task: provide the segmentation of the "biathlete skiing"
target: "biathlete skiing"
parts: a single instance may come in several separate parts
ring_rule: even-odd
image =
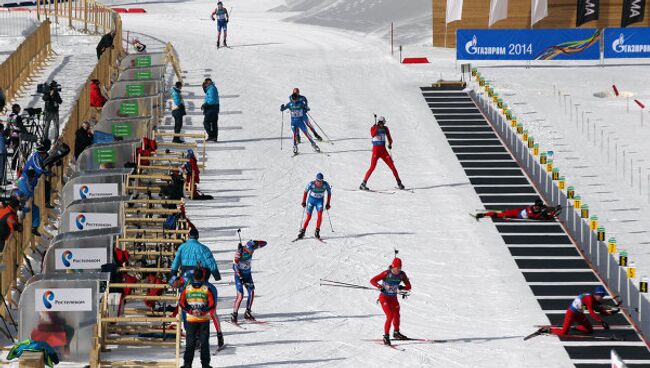
[[[392,149],[392,145],[393,141],[389,130],[386,126],[386,117],[380,116],[370,130],[373,145],[371,163],[359,188],[362,190],[369,190],[367,183],[376,166],[378,160],[381,159],[386,163],[391,170],[397,182],[398,189],[406,189],[402,183],[391,156],[386,147],[386,143],[388,143],[388,149]]]
[[[305,189],[302,200],[302,207],[306,209],[306,217],[301,229],[296,240],[304,238],[307,227],[311,219],[313,210],[316,209],[317,213],[317,221],[314,236],[316,239],[320,239],[320,228],[322,220],[323,209],[328,210],[331,208],[331,201],[332,193],[331,188],[328,182],[324,181],[324,177],[322,173],[318,173],[316,176],[316,180],[310,182]],[[327,201],[325,204],[325,195],[327,192]]]
[[[227,41],[227,27],[229,20],[229,16],[228,12],[223,5],[223,4],[220,0],[217,4],[217,8],[211,13],[211,18],[213,21],[217,20],[217,48],[220,48],[221,33],[223,30],[223,46],[228,48]]]
[[[306,112],[311,110],[308,107],[308,101],[306,96],[300,94],[300,88],[294,88],[292,93],[289,97],[290,102],[296,96],[298,100],[304,103],[307,108],[305,113],[303,117],[304,122],[306,126],[311,132],[316,140],[321,141],[323,140],[314,127],[309,119],[309,117]],[[299,133],[296,138],[298,143],[302,142],[301,141]]]
[[[235,284],[237,295],[234,302],[233,311],[231,315],[231,323],[238,323],[238,312],[244,296],[244,288],[246,288],[247,294],[246,310],[244,316],[245,320],[255,321],[251,310],[255,294],[255,288],[252,276],[252,269],[251,265],[252,261],[253,253],[258,249],[266,246],[267,242],[260,240],[250,240],[243,246],[240,242],[234,257],[233,267]]]
[[[291,127],[293,135],[293,151],[294,155],[298,155],[298,147],[299,131],[301,130],[311,143],[312,147],[316,152],[320,152],[320,149],[307,130],[305,122],[305,117],[309,109],[305,101],[301,101],[298,94],[292,94],[290,103],[282,104],[280,108],[281,111],[289,110],[291,118]]]
[[[385,345],[391,345],[390,336],[390,328],[392,323],[393,329],[393,338],[399,340],[407,340],[408,338],[400,332],[400,306],[397,295],[402,290],[411,291],[411,285],[406,273],[402,271],[402,262],[400,258],[395,257],[388,269],[373,277],[370,282],[373,286],[379,289],[381,293],[379,297],[379,301],[386,316],[386,320],[384,326],[384,332],[383,341]]]

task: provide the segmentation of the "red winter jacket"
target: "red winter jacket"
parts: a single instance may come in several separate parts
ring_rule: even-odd
[[[92,107],[99,108],[103,107],[107,100],[106,99],[102,94],[100,88],[99,84],[91,82],[90,87],[90,106]]]

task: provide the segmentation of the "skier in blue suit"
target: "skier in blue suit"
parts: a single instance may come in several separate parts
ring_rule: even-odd
[[[305,102],[299,100],[299,95],[292,95],[291,101],[287,104],[284,104],[280,106],[281,111],[289,110],[291,117],[291,126],[293,134],[293,150],[294,154],[298,154],[297,138],[300,129],[303,133],[307,137],[311,144],[313,149],[317,152],[320,152],[320,149],[307,130],[304,119],[306,113],[309,109]]]

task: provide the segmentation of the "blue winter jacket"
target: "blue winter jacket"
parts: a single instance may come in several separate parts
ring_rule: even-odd
[[[43,167],[43,163],[44,159],[39,153],[39,152],[34,151],[28,158],[23,168],[22,176],[26,177],[27,173],[29,169],[33,169],[35,172],[35,177],[38,178],[43,174],[49,175],[50,173]]]
[[[219,103],[219,95],[218,90],[214,83],[210,83],[206,88],[206,95],[205,93],[204,103],[208,105],[218,105]]]
[[[175,87],[172,87],[170,94],[172,99],[175,106],[179,106],[184,103],[184,102],[181,95],[181,90]]]
[[[30,198],[34,195],[34,191],[36,184],[37,186],[38,179],[34,178],[31,182],[27,176],[22,176],[16,181],[17,189],[17,194],[22,197]]]
[[[177,251],[171,267],[171,274],[175,276],[180,268],[192,267],[196,267],[199,262],[202,268],[208,268],[213,276],[219,274],[216,261],[214,258],[213,254],[209,248],[195,239],[189,239],[182,244],[181,244]]]

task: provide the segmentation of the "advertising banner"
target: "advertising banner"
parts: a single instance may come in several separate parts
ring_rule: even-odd
[[[621,27],[626,27],[631,24],[642,22],[644,18],[645,6],[645,0],[624,0],[623,5],[621,21]]]
[[[79,200],[97,198],[102,198],[115,196],[119,196],[118,189],[118,183],[93,183],[91,184],[74,184],[73,189],[74,194],[73,196],[73,200]]]
[[[646,27],[634,27],[632,28],[606,28],[604,31],[604,56],[606,59],[621,58],[650,58],[650,28]]]
[[[594,21],[599,19],[599,0],[578,0],[577,6],[576,27],[582,26],[581,25],[590,21]]]
[[[56,270],[79,269],[101,269],[102,265],[107,263],[107,254],[106,248],[72,248],[68,249],[55,249],[55,257],[56,261],[55,268]]]
[[[90,213],[70,212],[69,219],[70,227],[69,231],[78,231],[89,230],[113,227],[118,227],[118,215],[115,213]]]
[[[465,29],[457,30],[457,60],[600,60],[599,41],[601,32],[597,29],[588,29],[502,29],[496,30],[474,29]]]
[[[53,311],[92,311],[92,288],[51,288],[49,289],[35,289],[35,308],[36,312]]]

